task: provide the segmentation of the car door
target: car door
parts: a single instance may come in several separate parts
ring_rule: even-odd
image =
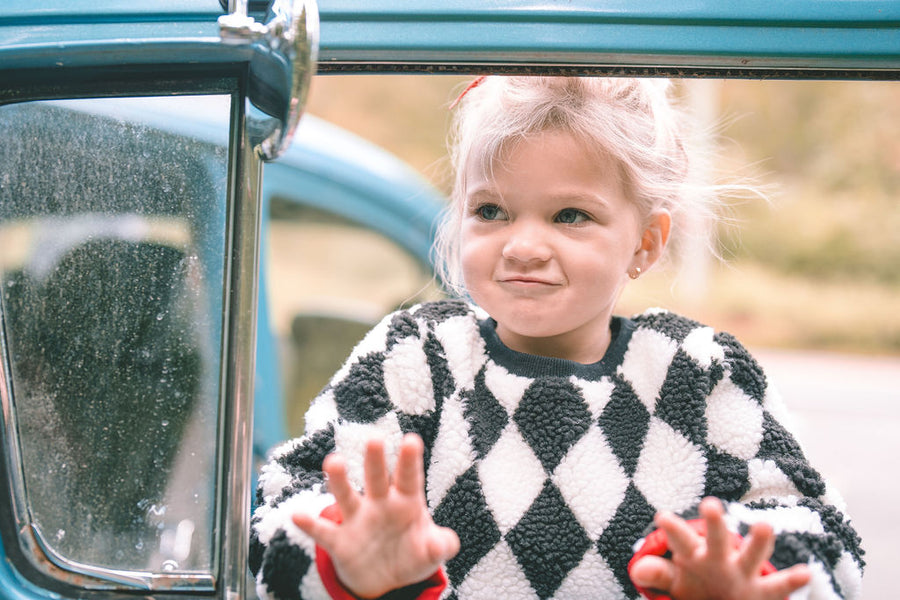
[[[279,2],[265,24],[238,10],[224,18],[217,2],[157,3],[147,7],[108,2],[91,6],[13,2],[0,9],[0,128],[4,141],[0,154],[0,398],[3,410],[0,431],[0,549],[0,598],[160,597],[232,598],[245,596],[260,215],[261,160],[274,158],[286,148],[301,110],[315,54],[315,7],[301,2]]]

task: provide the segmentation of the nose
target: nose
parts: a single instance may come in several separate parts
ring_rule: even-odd
[[[504,245],[502,254],[504,259],[525,263],[534,262],[547,262],[552,256],[552,249],[546,232],[541,225],[527,222],[518,222],[508,228],[508,237]]]

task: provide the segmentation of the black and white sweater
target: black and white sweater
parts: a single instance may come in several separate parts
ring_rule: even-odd
[[[261,599],[329,598],[315,566],[314,543],[290,522],[294,511],[318,513],[333,502],[320,469],[323,458],[332,451],[346,456],[351,477],[361,488],[363,448],[367,439],[378,435],[393,450],[405,432],[417,432],[425,442],[426,498],[436,523],[454,528],[461,541],[461,552],[444,566],[449,582],[443,598],[575,598],[608,599],[637,597],[626,571],[628,562],[659,509],[689,514],[707,494],[725,500],[728,524],[739,534],[761,519],[772,525],[778,537],[772,562],[778,569],[801,562],[810,564],[814,580],[793,598],[858,598],[863,564],[859,538],[842,511],[840,500],[807,461],[784,423],[782,408],[759,366],[733,337],[668,312],[652,310],[631,319],[613,318],[613,340],[603,360],[592,365],[516,353],[502,344],[486,314],[462,301],[441,301],[390,314],[368,334],[308,410],[305,435],[276,449],[261,474],[252,526],[250,561]]]

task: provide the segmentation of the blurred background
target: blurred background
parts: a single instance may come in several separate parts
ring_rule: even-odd
[[[868,551],[864,598],[880,598],[892,593],[891,560],[900,555],[892,545],[900,526],[889,512],[900,491],[891,463],[900,456],[900,145],[900,84],[889,82],[693,80],[676,83],[676,92],[698,121],[697,140],[717,158],[705,166],[713,179],[751,182],[766,194],[726,198],[714,245],[722,260],[712,258],[702,241],[682,247],[684,260],[673,260],[626,287],[618,312],[629,315],[651,306],[667,307],[734,334],[759,358],[796,416],[796,429],[810,459],[842,492]],[[428,266],[373,231],[322,213],[300,215],[274,202],[268,254],[272,323],[283,343],[282,377],[291,401],[287,417],[291,435],[302,433],[305,408],[352,346],[379,317],[401,305],[440,296]],[[452,76],[323,76],[314,80],[308,112],[344,128],[395,154],[440,191],[446,192],[450,181],[445,152],[451,102],[471,78]],[[298,339],[324,340],[299,346]]]
[[[694,314],[712,324],[734,331],[746,344],[873,353],[900,353],[900,311],[896,310],[900,283],[900,86],[890,82],[804,82],[737,80],[696,80],[679,84],[687,109],[695,110],[712,135],[719,160],[710,167],[719,178],[751,180],[764,188],[769,202],[755,197],[732,199],[726,206],[718,237],[725,262],[675,266],[631,286],[622,304],[626,310],[655,302]],[[393,152],[446,192],[448,185],[445,143],[450,116],[448,106],[468,79],[454,76],[363,76],[317,77],[311,90],[310,111]],[[700,270],[703,280],[695,273],[678,273],[682,268]]]

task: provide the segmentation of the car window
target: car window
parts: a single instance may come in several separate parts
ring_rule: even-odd
[[[626,315],[655,306],[667,307],[734,334],[752,350],[788,406],[807,455],[841,493],[866,550],[865,595],[875,597],[891,594],[893,541],[900,531],[890,518],[884,498],[894,497],[900,489],[894,480],[879,475],[882,458],[900,453],[897,374],[900,370],[900,244],[900,201],[900,84],[894,81],[785,81],[773,79],[693,79],[674,82],[684,109],[693,112],[699,122],[696,142],[707,145],[711,158],[708,174],[717,181],[744,182],[763,193],[728,197],[715,248],[724,260],[713,259],[702,235],[673,250],[668,263],[628,285],[617,310]],[[473,77],[334,75],[317,79],[311,97],[309,110],[389,149],[446,188],[446,179],[435,166],[444,154],[449,106]]]
[[[267,241],[268,288],[271,305],[271,324],[280,347],[287,430],[293,436],[301,434],[304,426],[304,415],[313,397],[322,389],[366,332],[386,314],[400,307],[438,298],[440,294],[429,266],[387,236],[332,213],[275,199],[272,206]]]
[[[19,457],[22,479],[17,492],[26,509],[20,523],[55,566],[126,584],[133,583],[134,571],[191,576],[190,581],[212,570],[214,547],[215,473],[225,269],[227,148],[200,140],[187,121],[155,118],[154,108],[179,106],[216,115],[220,131],[227,132],[230,120],[229,96],[27,102],[0,107],[0,277],[8,398],[16,433],[5,453]]]

